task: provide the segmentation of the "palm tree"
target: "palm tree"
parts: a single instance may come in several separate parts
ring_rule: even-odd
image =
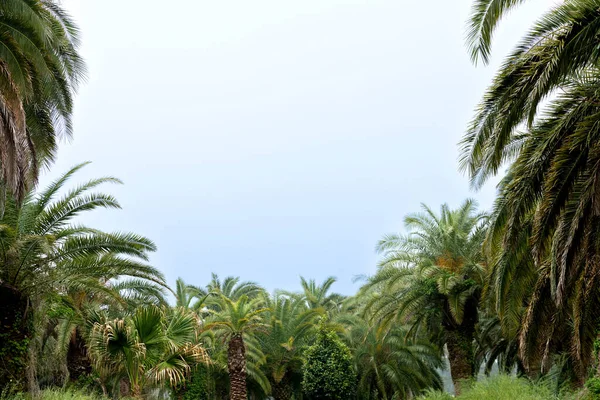
[[[213,273],[211,281],[206,286],[206,292],[216,294],[216,304],[220,304],[221,296],[224,296],[235,301],[245,295],[249,298],[254,298],[263,291],[262,287],[253,282],[245,281],[240,281],[240,277],[227,276],[222,282],[217,275]]]
[[[410,232],[407,236],[395,235],[384,236],[377,248],[383,255],[378,272],[362,289],[364,295],[368,295],[369,299],[365,307],[365,313],[385,327],[398,321],[411,324],[409,335],[418,339],[419,332],[424,329],[432,340],[448,349],[451,372],[456,390],[460,393],[460,382],[473,377],[475,371],[473,344],[476,324],[478,320],[478,307],[482,288],[486,278],[482,248],[485,231],[486,216],[477,212],[475,203],[468,199],[456,210],[450,210],[446,204],[442,205],[440,215],[436,215],[429,207],[423,205],[424,213],[408,215],[405,219],[406,229]]]
[[[139,307],[153,305],[167,306],[164,287],[143,279],[126,279],[115,282],[119,276],[114,275],[107,283],[107,292],[86,292],[81,288],[77,290],[70,289],[63,295],[53,296],[52,301],[61,303],[66,312],[60,318],[47,321],[46,335],[55,333],[58,340],[54,356],[63,357],[71,381],[75,381],[84,375],[90,375],[92,368],[91,362],[89,358],[86,340],[90,333],[96,313],[101,308],[106,310],[112,314],[126,315]]]
[[[260,305],[261,299],[250,300],[247,295],[243,294],[235,301],[224,296],[221,296],[221,308],[217,311],[213,310],[205,329],[213,329],[219,333],[228,344],[227,359],[230,384],[230,396],[231,400],[247,400],[247,389],[246,378],[247,374],[246,355],[246,347],[245,342],[250,334],[265,329],[265,323],[260,315],[268,310]]]
[[[487,92],[462,143],[462,167],[468,171],[475,186],[479,186],[490,176],[496,174],[505,162],[512,161],[506,176],[502,181],[493,214],[488,246],[492,262],[491,293],[504,330],[512,337],[518,328],[520,356],[528,372],[547,371],[551,352],[570,351],[579,380],[585,379],[600,318],[596,311],[600,305],[600,299],[596,294],[600,285],[597,259],[599,255],[597,193],[598,164],[600,149],[598,143],[599,97],[596,89],[600,80],[595,42],[600,28],[596,23],[600,15],[597,0],[574,0],[564,2],[538,20],[500,69]],[[492,31],[504,13],[522,1],[502,0],[478,0],[473,14],[471,40],[473,54],[487,59]],[[552,319],[554,324],[540,323]],[[551,96],[547,105],[541,102]]]
[[[323,313],[317,309],[307,309],[303,298],[299,296],[292,296],[282,293],[277,293],[271,298],[266,296],[265,303],[268,309],[264,316],[266,323],[265,331],[258,335],[259,344],[266,357],[264,367],[271,382],[272,394],[275,400],[290,400],[294,392],[301,391],[303,352],[309,340],[315,334],[316,318]]]
[[[519,349],[518,336],[508,336],[506,332],[502,328],[500,319],[495,315],[483,317],[479,325],[479,330],[477,336],[477,342],[475,354],[477,369],[479,370],[483,364],[485,374],[489,376],[495,364],[501,373],[510,374],[516,371],[518,375],[524,375],[525,370],[519,358]]]
[[[122,319],[117,319],[95,324],[89,339],[92,358],[96,368],[103,377],[112,379],[115,387],[122,381],[129,385],[131,395],[135,398],[141,398],[145,390],[154,385],[168,384],[174,386],[182,382],[192,367],[201,362],[208,362],[207,352],[196,342],[198,322],[192,314],[183,309],[160,308],[155,305],[137,308],[133,316]]]
[[[67,13],[52,0],[3,0],[0,4],[0,141],[0,173],[2,191],[9,189],[15,201],[21,201],[36,178],[40,164],[46,165],[53,160],[58,136],[71,134],[71,116],[73,104],[72,96],[85,72],[83,63],[77,52],[79,42],[77,28]]]
[[[329,293],[332,285],[336,282],[336,278],[332,277],[328,277],[321,285],[317,284],[315,280],[307,280],[301,276],[301,284],[307,306],[312,309],[320,308],[327,311],[332,311],[339,308],[344,298],[340,295],[335,293]]]
[[[84,292],[88,295],[121,298],[117,291],[110,288],[116,278],[130,277],[165,286],[164,278],[159,271],[144,263],[148,258],[148,252],[155,250],[155,245],[149,240],[133,233],[107,233],[75,223],[75,219],[83,212],[101,208],[118,208],[120,204],[110,195],[89,192],[103,183],[119,182],[114,177],[94,179],[67,192],[60,198],[54,198],[72,176],[86,164],[74,167],[38,195],[28,194],[20,206],[9,196],[5,212],[0,221],[0,316],[4,322],[0,327],[1,348],[7,353],[14,349],[23,349],[29,346],[7,346],[11,341],[28,344],[34,332],[35,312],[47,296],[61,293]],[[13,376],[24,377],[23,373],[18,370],[27,364],[19,361],[25,355],[2,353],[3,359],[8,360],[8,367],[0,372],[0,382]],[[35,381],[35,372],[30,370],[27,378],[32,385]]]
[[[175,295],[176,303],[176,307],[180,307],[185,309],[189,309],[200,310],[200,308],[204,306],[204,302],[210,293],[203,289],[196,286],[185,283],[181,278],[176,279]]]
[[[600,28],[595,25],[598,14],[597,2],[593,0],[575,0],[565,2],[547,13],[532,28],[499,70],[491,86],[486,92],[470,127],[461,144],[462,149],[461,162],[462,168],[468,171],[475,186],[479,186],[491,175],[496,174],[503,163],[522,153],[525,145],[539,138],[532,132],[518,132],[517,127],[525,122],[529,128],[535,126],[546,133],[543,145],[535,146],[545,157],[532,158],[534,169],[550,167],[560,161],[572,163],[577,157],[564,158],[565,146],[581,146],[581,138],[593,133],[589,118],[594,118],[593,110],[595,106],[593,89],[598,73],[595,63],[597,56],[593,44]],[[487,60],[493,31],[498,22],[509,9],[524,1],[504,0],[476,0],[471,21],[470,43],[473,57]],[[588,163],[579,158],[580,163],[574,173],[563,175],[564,183],[574,182]],[[541,102],[558,89],[566,92],[548,108],[539,106]],[[584,146],[592,146],[595,142],[590,139]],[[560,112],[568,114],[568,118],[561,118]],[[535,170],[530,176],[539,176]]]
[[[427,389],[442,389],[442,381],[436,369],[440,369],[443,365],[439,350],[433,345],[427,341],[406,339],[406,333],[394,326],[391,330],[382,329],[378,323],[369,324],[364,318],[351,318],[346,335],[354,356],[359,381],[358,386],[358,397],[365,400],[378,399],[384,400],[412,398],[416,397]]]

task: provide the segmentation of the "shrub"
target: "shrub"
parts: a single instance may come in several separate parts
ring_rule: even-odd
[[[316,343],[308,348],[305,353],[305,364],[303,370],[304,376],[302,386],[307,398],[312,400],[329,399],[347,400],[355,398],[356,388],[356,374],[353,367],[353,361],[351,353],[347,347],[335,333],[321,326],[318,333]]]

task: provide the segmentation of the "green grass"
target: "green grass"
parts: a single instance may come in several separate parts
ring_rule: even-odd
[[[540,385],[536,385],[526,380],[504,375],[476,382],[472,387],[456,398],[462,400],[478,400],[482,399],[491,400],[550,400],[559,398],[552,393],[550,389]],[[432,392],[421,398],[421,400],[447,400],[455,398],[445,393],[436,392]]]
[[[41,392],[40,400],[102,400],[106,398],[81,390],[68,389],[48,389]],[[25,393],[10,394],[4,393],[0,398],[2,400],[28,400],[32,397]]]

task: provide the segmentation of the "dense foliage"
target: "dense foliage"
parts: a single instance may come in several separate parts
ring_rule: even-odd
[[[161,273],[149,264],[149,254],[157,249],[151,240],[135,233],[107,232],[81,223],[81,215],[92,210],[121,208],[115,197],[95,190],[101,185],[121,183],[114,177],[93,179],[68,189],[67,184],[85,164],[77,165],[43,190],[36,187],[39,170],[53,161],[59,135],[71,133],[72,96],[85,71],[78,53],[78,28],[55,0],[1,0],[0,5],[0,389],[0,397],[66,399],[127,398],[233,400],[351,399],[380,400],[451,398],[443,389],[448,383],[461,399],[568,399],[575,390],[579,399],[600,395],[600,127],[599,68],[600,0],[566,0],[541,16],[502,65],[485,94],[460,145],[460,164],[476,189],[506,166],[492,211],[479,212],[476,202],[468,200],[455,209],[443,204],[438,212],[423,204],[422,212],[405,216],[405,233],[385,235],[376,247],[381,257],[377,270],[352,297],[331,292],[335,277],[319,282],[301,277],[297,291],[266,292],[259,284],[214,274],[208,283],[177,280],[172,290]],[[489,62],[493,32],[504,15],[525,0],[475,0],[467,37],[473,61]],[[478,382],[479,376],[499,371],[505,374]]]
[[[302,384],[303,390],[308,399],[314,400],[333,399],[341,400],[354,398],[356,394],[356,382],[351,353],[345,344],[341,342],[336,333],[321,327],[318,331],[315,343],[307,349],[305,353],[304,378]]]

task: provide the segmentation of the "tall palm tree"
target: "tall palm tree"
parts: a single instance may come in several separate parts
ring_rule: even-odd
[[[212,315],[208,321],[205,329],[215,329],[228,344],[227,356],[230,385],[230,400],[247,400],[247,388],[246,379],[247,375],[246,352],[245,342],[250,334],[266,328],[261,314],[268,310],[261,305],[261,299],[250,300],[247,295],[243,294],[235,301],[221,295],[221,308],[217,311],[212,310]]]
[[[461,380],[472,378],[475,372],[473,342],[479,314],[478,307],[483,286],[486,276],[482,247],[485,231],[486,215],[477,212],[475,203],[468,199],[457,210],[451,210],[444,203],[438,216],[428,207],[423,205],[424,213],[407,215],[405,225],[409,232],[407,236],[395,235],[384,236],[377,248],[383,255],[378,272],[363,288],[363,294],[369,296],[364,313],[384,326],[397,322],[412,324],[409,334],[415,338],[424,329],[431,339],[441,345],[445,344],[448,350],[451,372],[455,387],[459,393]]]
[[[600,219],[596,199],[600,148],[598,144],[599,98],[596,88],[600,82],[597,46],[600,14],[598,0],[571,0],[558,5],[537,21],[499,70],[462,142],[462,167],[468,171],[475,186],[480,186],[490,176],[496,174],[505,162],[513,161],[501,185],[492,218],[488,250],[493,260],[491,290],[503,329],[510,330],[518,325],[520,356],[529,372],[549,370],[548,353],[569,350],[580,380],[584,380],[590,360],[597,327],[600,322],[598,290],[599,225]],[[474,54],[487,58],[493,30],[504,13],[522,1],[502,0],[478,0],[473,15],[471,41]],[[553,319],[553,325],[539,322]]]
[[[148,252],[155,250],[155,245],[149,240],[133,233],[106,233],[74,222],[81,213],[99,208],[118,208],[120,204],[110,195],[90,192],[101,184],[119,182],[114,177],[95,179],[71,189],[57,199],[57,195],[66,183],[84,164],[73,168],[38,194],[29,194],[20,205],[9,196],[4,214],[0,222],[0,317],[4,323],[0,325],[0,346],[5,353],[13,349],[23,349],[29,346],[7,346],[8,342],[30,343],[30,338],[34,334],[35,312],[48,295],[73,292],[84,292],[88,295],[117,296],[118,292],[109,287],[115,279],[123,277],[135,278],[165,286],[164,278],[159,271],[145,263],[148,258]],[[3,353],[3,359],[9,361],[0,372],[0,381],[15,375],[22,378],[25,374],[18,372],[26,363],[18,362],[24,355]],[[31,371],[28,375],[30,383],[34,382],[35,374]]]
[[[156,306],[138,307],[133,316],[122,319],[117,319],[95,324],[89,338],[92,358],[97,369],[103,377],[112,379],[115,383],[124,380],[129,386],[131,395],[135,398],[142,398],[144,391],[153,385],[167,384],[174,386],[182,382],[192,367],[201,362],[208,362],[207,352],[197,342],[197,321],[192,314],[183,309],[160,308]]]
[[[266,295],[265,304],[269,310],[263,315],[266,322],[265,330],[258,335],[259,344],[265,355],[264,367],[271,382],[272,394],[275,400],[290,400],[294,392],[301,391],[303,352],[309,341],[315,333],[317,316],[322,315],[323,311],[306,307],[304,299],[300,296],[292,296],[282,293],[277,293],[271,298]]]
[[[84,64],[78,54],[78,30],[68,14],[53,0],[5,0],[0,3],[0,168],[2,190],[9,189],[15,200],[21,201],[37,177],[38,167],[53,160],[58,136],[71,134],[71,116],[73,105],[72,96],[85,72]]]
[[[515,155],[520,153],[524,144],[531,141],[529,132],[521,133],[516,128],[525,122],[529,128],[537,121],[542,125],[547,118],[557,124],[556,116],[546,118],[546,107],[539,107],[541,102],[557,89],[563,89],[567,92],[550,110],[560,107],[570,114],[572,128],[578,126],[584,117],[593,115],[586,106],[595,106],[588,96],[594,95],[579,86],[594,85],[594,80],[598,75],[595,65],[598,55],[591,43],[595,43],[599,27],[595,24],[598,17],[597,0],[571,0],[557,6],[537,21],[499,70],[491,86],[486,92],[470,127],[462,142],[461,165],[469,173],[475,185],[479,186],[491,175],[497,173],[503,162],[513,159]],[[475,57],[487,57],[493,29],[501,18],[508,10],[522,1],[508,0],[477,0],[471,23],[470,43]],[[581,129],[568,129],[561,135],[557,132],[544,146],[547,155],[558,154],[562,145],[568,145],[564,135],[582,135]],[[537,166],[553,164],[551,156],[546,162],[538,161]]]

